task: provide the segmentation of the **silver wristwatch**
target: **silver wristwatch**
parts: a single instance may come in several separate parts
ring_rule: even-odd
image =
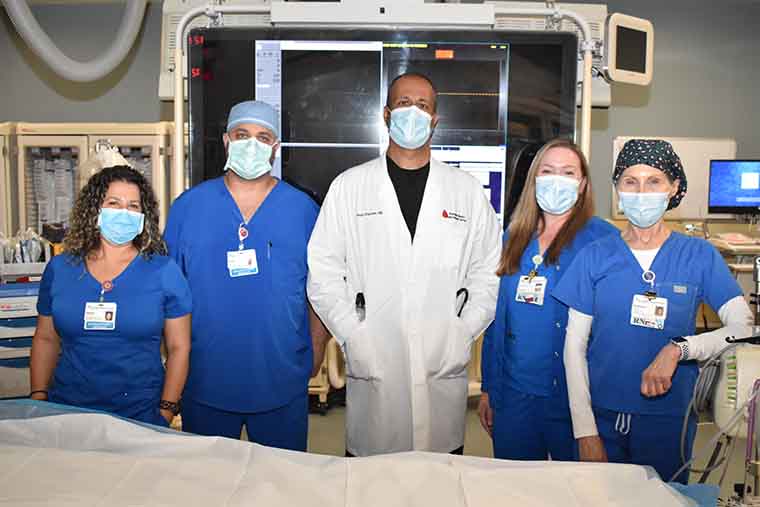
[[[670,339],[671,343],[679,347],[680,353],[679,361],[684,361],[689,359],[689,348],[688,341],[683,337],[678,337]]]

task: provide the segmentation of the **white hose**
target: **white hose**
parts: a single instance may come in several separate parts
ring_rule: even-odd
[[[337,343],[334,338],[327,343],[327,358],[328,378],[331,386],[336,389],[340,389],[344,387],[346,383],[345,375],[341,373],[339,364],[342,360],[342,354]]]
[[[41,58],[56,74],[68,80],[76,82],[86,82],[95,81],[108,75],[122,62],[132,47],[140,30],[146,7],[147,0],[129,0],[126,4],[125,16],[112,44],[102,55],[88,62],[82,62],[74,60],[63,54],[41,27],[29,7],[26,0],[2,0],[9,17],[22,38],[37,56]],[[81,35],[86,37],[86,33]]]
[[[587,160],[591,160],[591,140],[592,62],[594,41],[590,24],[580,15],[572,11],[554,7],[540,8],[519,8],[495,5],[494,8],[495,16],[550,16],[558,18],[571,19],[581,32],[581,49],[583,53],[581,118],[581,130],[580,147]]]

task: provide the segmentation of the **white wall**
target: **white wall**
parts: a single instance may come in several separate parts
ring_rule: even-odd
[[[648,89],[614,84],[612,93],[613,107],[608,110],[595,110],[593,115],[592,168],[598,214],[609,217],[612,140],[617,135],[655,135],[711,137],[731,137],[737,139],[740,157],[760,157],[760,28],[760,0],[608,0],[609,12],[621,12],[651,19],[656,27],[654,83]],[[0,12],[0,121],[154,121],[171,118],[171,107],[157,100],[157,87],[160,53],[161,3],[151,1],[137,44],[125,62],[111,75],[97,83],[78,85],[59,79],[36,58],[18,38],[4,11]],[[123,8],[118,4],[62,5],[34,5],[39,21],[68,55],[82,59],[98,54],[111,41],[121,19]]]

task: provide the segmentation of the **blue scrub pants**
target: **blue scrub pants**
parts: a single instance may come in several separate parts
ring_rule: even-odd
[[[227,411],[196,402],[190,399],[182,399],[182,423],[184,431],[207,436],[221,436],[236,439],[240,438],[243,426],[245,426],[249,441],[267,446],[305,452],[307,448],[308,418],[308,392],[301,394],[286,405],[275,409],[263,412],[247,413]]]
[[[593,408],[598,431],[610,462],[649,465],[655,469],[663,481],[669,481],[673,475],[682,465],[680,450],[680,439],[683,421],[683,417],[633,414],[623,414],[605,409]],[[687,427],[686,444],[686,459],[690,460],[696,431],[696,419],[692,416]],[[674,481],[688,484],[688,471],[684,471]]]
[[[492,431],[494,456],[499,459],[522,460],[545,460],[572,461],[577,459],[576,445],[572,431],[572,425],[569,412],[560,414],[556,406],[557,401],[549,397],[538,396],[524,393],[505,387],[503,401],[500,407],[494,410]]]

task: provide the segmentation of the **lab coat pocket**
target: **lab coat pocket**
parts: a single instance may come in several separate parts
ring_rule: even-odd
[[[465,250],[465,246],[467,239],[467,233],[466,224],[456,223],[447,223],[443,229],[442,233],[443,243],[435,246],[438,256],[439,265],[441,269],[446,271],[459,270]]]
[[[353,335],[344,343],[343,352],[346,363],[346,375],[351,378],[366,380],[371,380],[373,377],[375,356],[368,330],[368,323],[365,321],[360,323]]]
[[[467,374],[467,366],[470,360],[471,350],[473,341],[460,318],[455,317],[448,329],[447,352],[443,358],[441,367],[439,372],[436,376],[441,378],[452,377],[460,377]]]

